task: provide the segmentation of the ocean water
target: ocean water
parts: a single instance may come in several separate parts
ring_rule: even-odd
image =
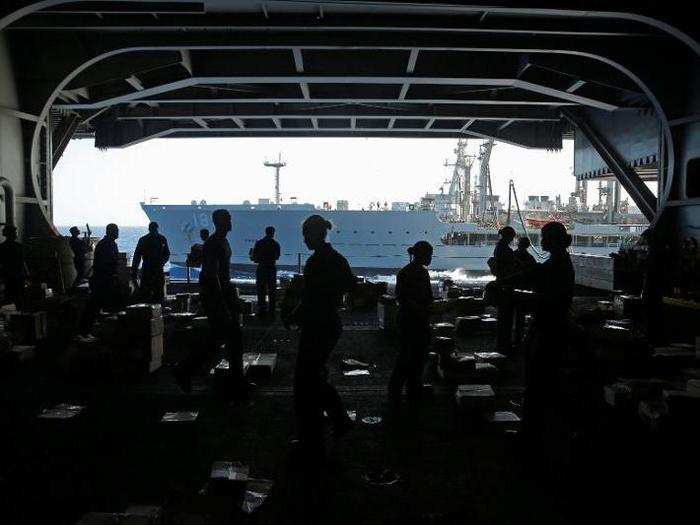
[[[482,286],[493,279],[493,276],[476,276],[468,273],[462,269],[457,269],[452,271],[430,271],[431,280],[435,282],[450,279],[457,284],[465,286]],[[117,243],[120,251],[128,254],[129,260],[131,260],[139,238],[147,233],[147,226],[119,226],[120,234]],[[250,284],[254,283],[254,272],[234,272],[233,277],[238,282]],[[369,275],[368,280],[375,282],[387,282],[392,288],[395,284],[396,276],[392,275]],[[184,268],[172,267],[168,264],[165,269],[171,272],[171,278],[184,279],[186,275]],[[105,231],[105,226],[91,226],[92,238],[103,238]],[[71,225],[67,226],[58,226],[60,233],[67,236]],[[197,269],[191,269],[191,278],[196,279],[198,275]],[[293,272],[280,271],[279,276],[290,275]]]
[[[139,238],[148,232],[147,227],[143,226],[119,226],[120,235],[117,243],[120,252],[126,252],[131,260]],[[94,238],[101,239],[105,233],[105,226],[91,226],[92,236]],[[67,226],[58,226],[59,232],[64,235],[68,236],[71,225]],[[81,230],[81,232],[85,230],[84,226],[78,226]]]

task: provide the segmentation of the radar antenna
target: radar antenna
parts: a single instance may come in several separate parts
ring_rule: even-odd
[[[277,207],[281,206],[280,205],[280,169],[286,166],[286,163],[282,161],[281,156],[281,153],[278,154],[278,160],[275,162],[270,162],[266,160],[264,163],[264,167],[270,167],[275,168],[275,202]]]

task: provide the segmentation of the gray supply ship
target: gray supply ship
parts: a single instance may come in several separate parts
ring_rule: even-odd
[[[492,254],[499,226],[510,223],[520,235],[528,235],[535,247],[539,246],[539,228],[548,220],[559,220],[565,223],[573,237],[572,252],[606,255],[625,244],[634,242],[647,225],[640,214],[630,210],[626,201],[621,202],[612,182],[600,187],[600,203],[589,210],[585,186],[578,182],[566,205],[545,196],[529,196],[521,210],[511,182],[508,206],[504,207],[497,196],[492,194],[489,169],[489,159],[494,146],[493,140],[481,144],[479,155],[466,155],[467,140],[459,140],[455,149],[455,160],[444,165],[453,168],[451,177],[439,193],[427,194],[417,203],[374,203],[364,210],[350,210],[347,201],[338,201],[335,208],[304,203],[281,203],[279,187],[280,170],[285,166],[281,159],[264,164],[275,169],[275,200],[260,199],[258,203],[214,204],[193,201],[190,205],[140,204],[148,218],[159,223],[161,232],[168,237],[172,254],[171,265],[184,266],[190,247],[199,241],[199,229],[212,229],[211,212],[222,207],[230,211],[234,226],[229,238],[233,252],[232,265],[239,271],[254,267],[248,253],[267,227],[273,225],[282,250],[279,268],[297,270],[310,254],[303,242],[300,226],[310,214],[320,213],[334,224],[328,239],[348,260],[356,272],[366,274],[393,273],[408,262],[407,248],[419,240],[427,240],[435,247],[432,270],[452,271],[459,269],[475,274],[488,273],[486,261]],[[480,169],[472,181],[472,169],[477,163]]]

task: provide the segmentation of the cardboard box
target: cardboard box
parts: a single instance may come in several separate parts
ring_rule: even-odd
[[[500,362],[506,359],[506,356],[500,353],[496,352],[477,352],[473,354],[477,360],[477,361],[487,363],[494,363]]]
[[[271,378],[275,368],[277,360],[277,353],[243,353],[243,365],[247,376],[252,379],[265,380]]]
[[[82,516],[81,519],[76,522],[76,525],[121,525],[123,522],[124,515],[120,513],[94,512],[91,512]]]
[[[485,419],[490,423],[496,425],[500,427],[509,428],[517,428],[522,420],[514,412],[506,411],[497,411],[485,415]]]
[[[475,381],[486,383],[490,383],[496,380],[498,375],[499,371],[497,366],[491,363],[480,362],[476,362],[475,365],[473,377]]]
[[[145,320],[150,320],[155,318],[162,317],[162,307],[158,304],[151,304],[141,303],[127,306],[126,311],[126,315],[130,318],[137,318]]]
[[[208,493],[215,496],[228,496],[236,500],[242,497],[246,484],[249,479],[249,467],[239,462],[217,461],[212,464],[209,482]]]
[[[31,360],[35,357],[36,351],[36,346],[30,345],[19,345],[13,346],[10,350],[10,354],[13,359],[17,362],[21,363],[26,362]]]
[[[643,309],[643,302],[640,296],[626,295],[615,295],[613,302],[614,310],[618,315],[630,318],[639,318]]]
[[[482,316],[480,320],[480,326],[481,330],[493,333],[495,333],[497,329],[497,318],[491,317]]]
[[[488,411],[493,412],[495,400],[495,393],[490,385],[486,384],[468,384],[464,385],[459,385],[454,396],[459,407],[467,410],[484,411]]]
[[[472,379],[475,369],[475,358],[471,353],[457,352],[453,352],[442,355],[439,361],[438,371],[438,375],[446,381],[456,382],[462,380],[468,380]]]
[[[14,342],[20,344],[33,344],[39,341],[46,339],[48,335],[48,317],[46,311],[39,311],[37,312],[10,312],[7,316],[7,330],[11,335]]]
[[[430,306],[430,314],[437,316],[441,316],[451,311],[452,307],[452,303],[447,300],[443,299],[439,299],[433,301]]]
[[[471,315],[467,316],[457,317],[455,321],[455,327],[457,335],[462,336],[468,336],[476,334],[480,330],[481,324],[481,318],[477,315]]]
[[[700,379],[689,379],[687,382],[686,387],[686,391],[692,394],[696,395],[700,395]]]
[[[485,310],[485,304],[482,298],[478,297],[460,297],[455,299],[453,304],[455,313],[458,316],[470,316],[483,314]]]
[[[125,512],[126,519],[125,524],[132,525],[164,525],[164,512],[162,508],[158,506],[148,505],[129,506]]]
[[[612,407],[618,407],[626,405],[632,402],[632,389],[630,385],[622,382],[619,382],[609,385],[604,386],[604,399],[606,403]]]
[[[456,347],[455,340],[451,337],[437,336],[432,338],[432,346],[436,353],[443,355],[447,354],[454,351]]]
[[[205,330],[209,329],[209,325],[208,318],[206,317],[200,316],[198,317],[194,317],[192,320],[192,325],[193,329],[200,330]]]
[[[438,336],[449,337],[454,336],[455,328],[454,324],[445,322],[441,322],[439,323],[434,323],[431,325],[431,329],[434,336]]]
[[[183,328],[190,325],[197,315],[193,313],[173,313],[167,315],[166,322],[174,322],[176,327]]]

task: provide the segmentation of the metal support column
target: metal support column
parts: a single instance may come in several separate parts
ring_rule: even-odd
[[[639,176],[610,145],[598,131],[593,128],[585,118],[567,109],[562,109],[561,113],[569,122],[583,133],[624,188],[634,201],[641,211],[650,222],[654,220],[657,208],[657,199]]]

